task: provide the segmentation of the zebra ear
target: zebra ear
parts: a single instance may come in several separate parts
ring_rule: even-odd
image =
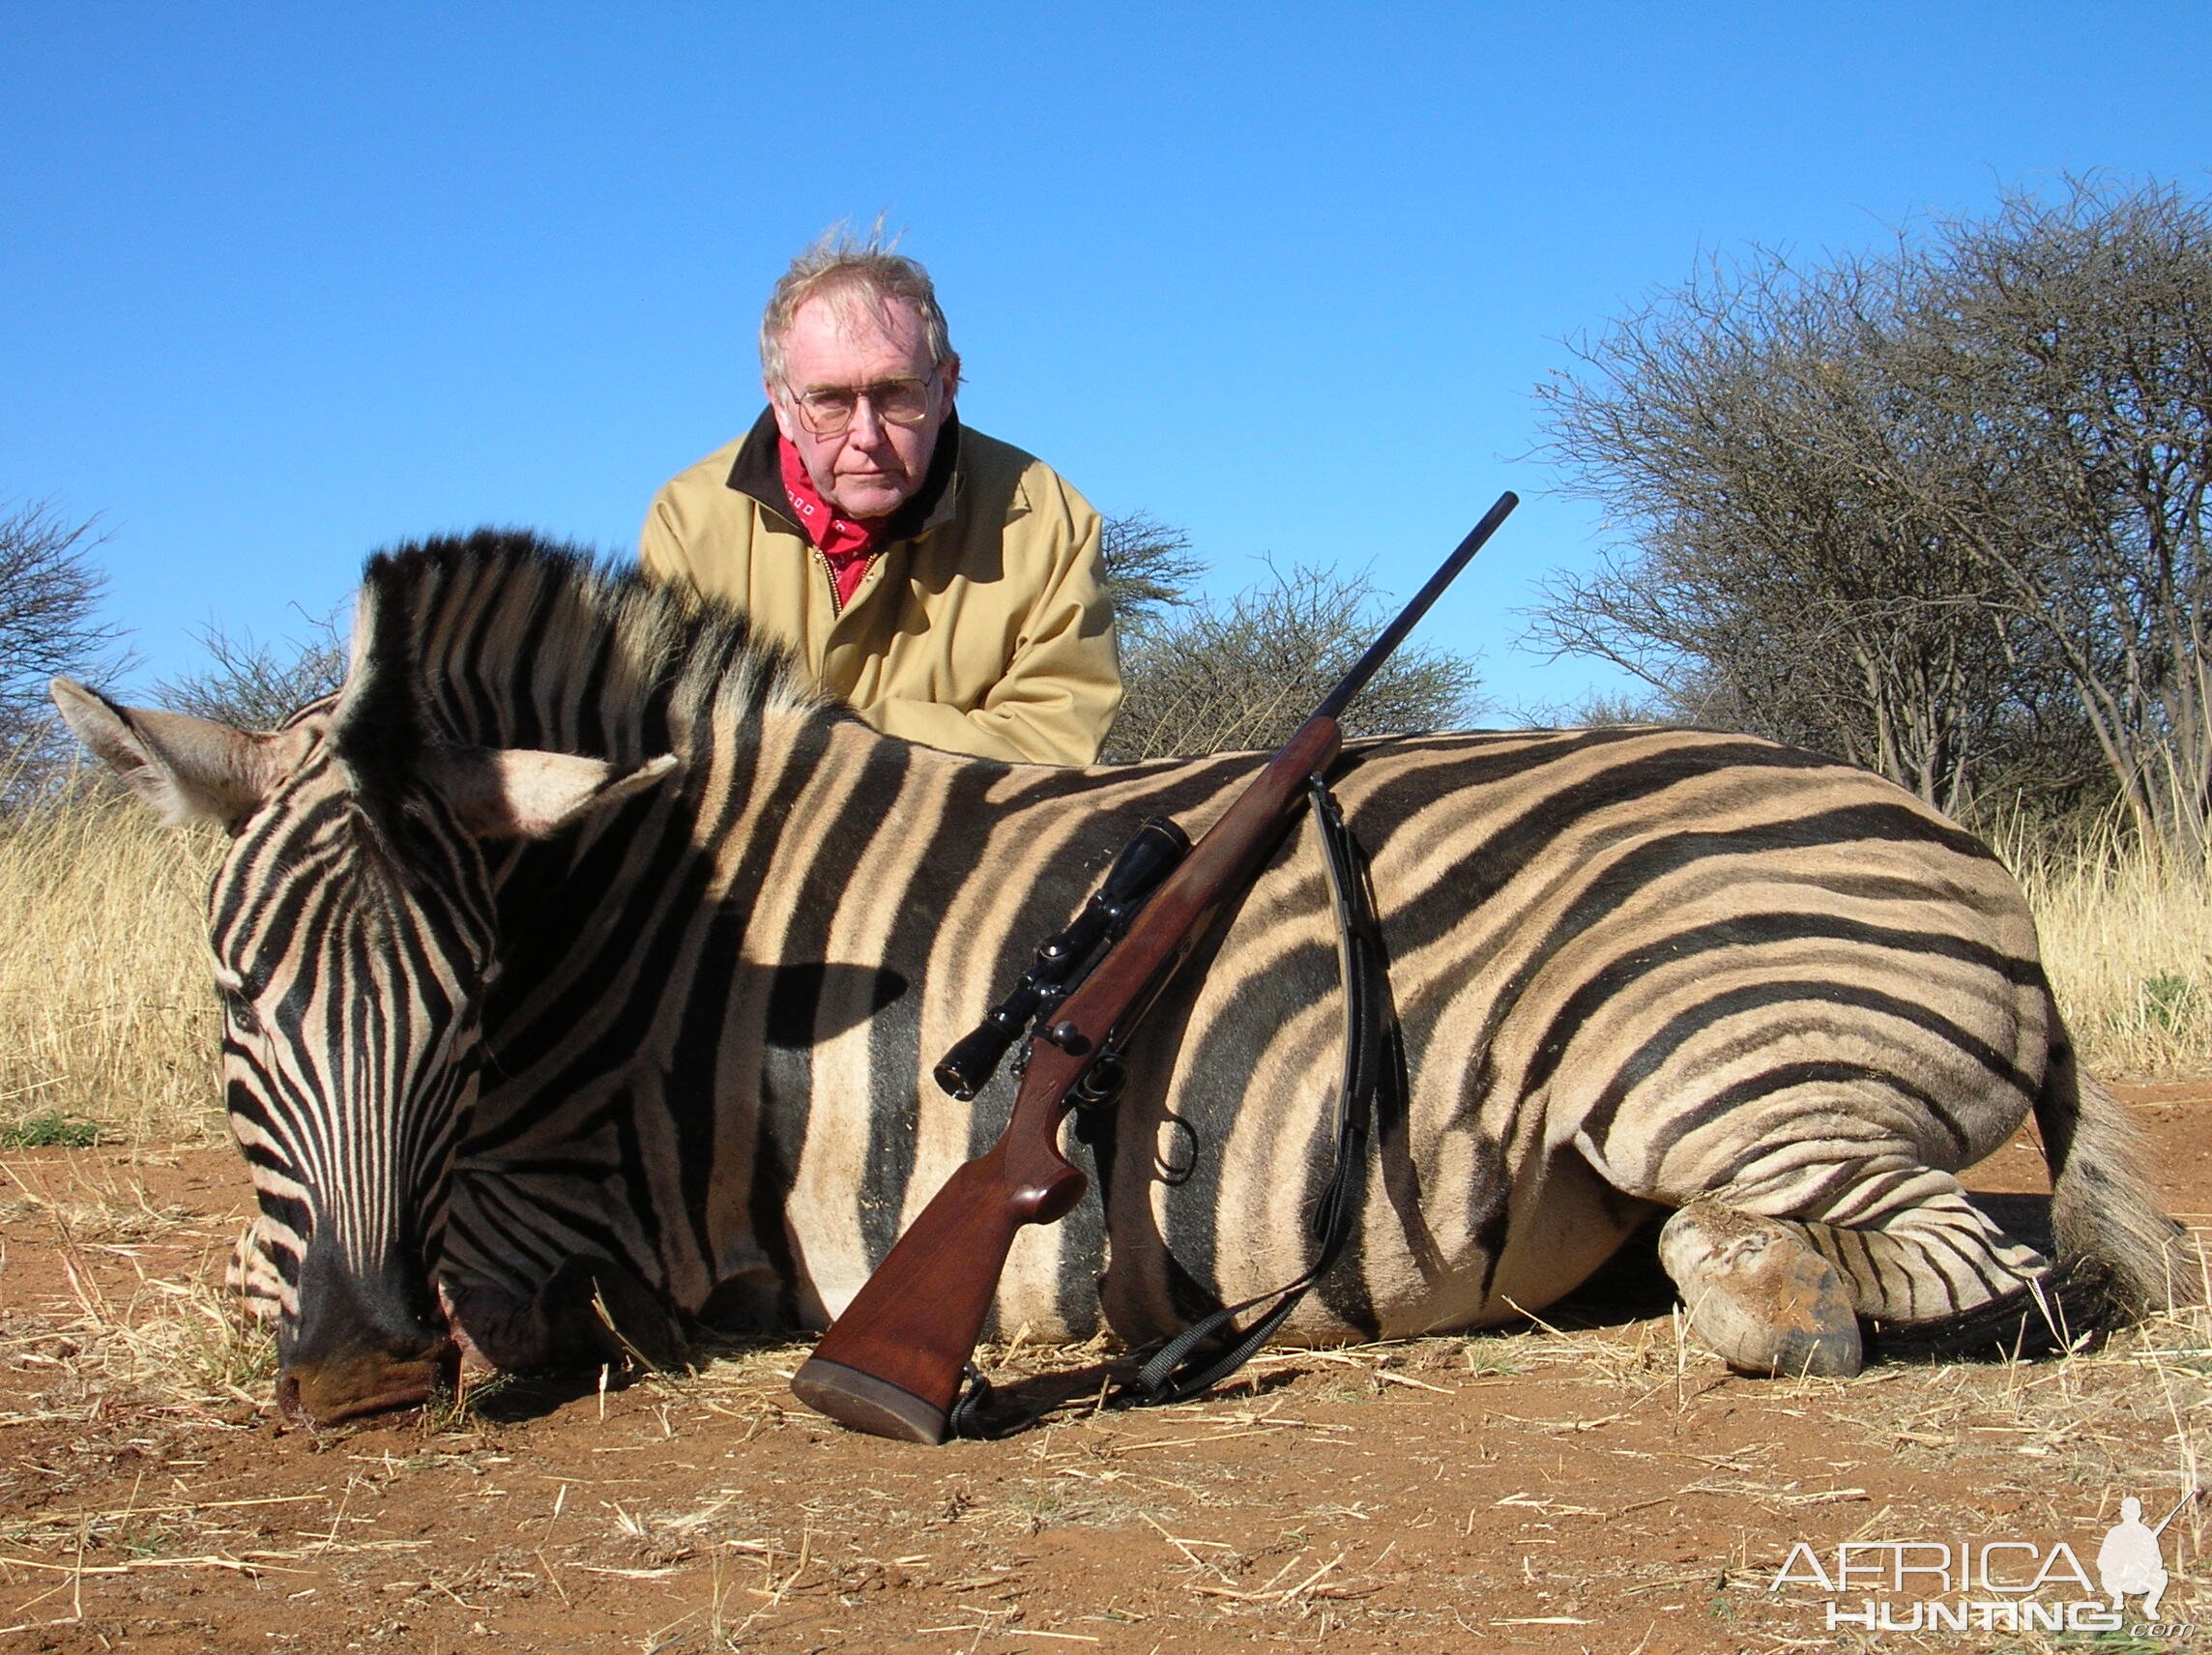
[[[54,678],[49,686],[53,701],[72,731],[170,826],[210,819],[235,833],[302,761],[314,737],[300,728],[264,734],[244,732],[227,725],[165,711],[123,708],[67,678]]]
[[[662,755],[624,772],[602,760],[541,750],[451,746],[436,749],[426,762],[427,776],[474,834],[485,838],[546,838],[595,810],[636,795],[659,781],[678,765],[674,755]]]

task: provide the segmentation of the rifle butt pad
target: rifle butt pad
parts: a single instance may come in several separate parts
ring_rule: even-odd
[[[948,1411],[890,1382],[817,1354],[803,1363],[790,1382],[791,1390],[801,1403],[850,1428],[879,1437],[935,1446],[945,1442],[948,1434]]]

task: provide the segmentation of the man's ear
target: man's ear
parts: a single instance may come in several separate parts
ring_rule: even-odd
[[[545,838],[598,809],[626,798],[658,783],[678,766],[675,755],[661,755],[625,772],[598,759],[538,750],[451,746],[436,748],[425,763],[426,779],[442,794],[473,834],[484,839]]]
[[[764,372],[763,388],[780,435],[787,441],[797,443],[793,418],[780,386],[770,380]]]
[[[944,389],[944,393],[947,410],[951,407],[956,397],[960,382],[961,362],[957,352],[949,354],[937,367]]]
[[[71,730],[170,826],[210,819],[235,833],[305,759],[316,737],[312,730],[302,727],[268,733],[247,733],[220,723],[159,710],[122,708],[70,679],[56,677],[48,685],[53,701]]]

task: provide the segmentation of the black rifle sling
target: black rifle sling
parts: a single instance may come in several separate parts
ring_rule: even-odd
[[[1363,1196],[1378,1091],[1385,1084],[1402,1085],[1396,1069],[1397,1027],[1387,972],[1388,960],[1375,913],[1365,859],[1323,776],[1309,778],[1309,797],[1334,900],[1345,1015],[1344,1058],[1333,1164],[1310,1225],[1318,1249],[1312,1266],[1282,1290],[1219,1309],[1169,1342],[1144,1364],[1129,1387],[1130,1400],[1147,1404],[1178,1403],[1199,1394],[1233,1375],[1265,1346],[1311,1289],[1336,1263],[1352,1232]],[[1223,1349],[1219,1343],[1237,1317],[1265,1303],[1266,1308]]]
[[[1263,1348],[1342,1253],[1361,1205],[1378,1093],[1385,1084],[1403,1089],[1401,1045],[1387,973],[1388,959],[1375,913],[1366,860],[1324,777],[1309,777],[1308,793],[1334,901],[1345,1014],[1344,1058],[1332,1167],[1309,1227],[1318,1247],[1313,1264],[1287,1287],[1215,1311],[1161,1347],[1117,1395],[1126,1405],[1173,1404],[1198,1395],[1234,1374]],[[986,1420],[995,1389],[972,1364],[967,1390],[951,1410],[948,1425],[955,1437],[999,1437],[1021,1429],[1035,1415]],[[1232,1329],[1237,1318],[1264,1304],[1267,1307],[1241,1332]]]

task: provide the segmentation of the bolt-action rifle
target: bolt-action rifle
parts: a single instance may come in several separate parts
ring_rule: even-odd
[[[992,1149],[958,1168],[900,1238],[791,1380],[800,1401],[856,1430],[932,1444],[941,1442],[1013,1240],[1022,1226],[1054,1222],[1070,1210],[1089,1183],[1057,1147],[1061,1124],[1078,1104],[1112,1095],[1122,1049],[1135,1027],[1204,936],[1224,900],[1242,890],[1279,842],[1314,777],[1329,769],[1341,746],[1340,717],[1348,705],[1519,502],[1505,492],[1418,594],[1186,856],[1173,824],[1148,822],[1075,922],[1045,944],[1020,987],[938,1066],[938,1079],[955,1096],[972,1096],[1028,1020],[1033,1029],[1011,1118]]]

